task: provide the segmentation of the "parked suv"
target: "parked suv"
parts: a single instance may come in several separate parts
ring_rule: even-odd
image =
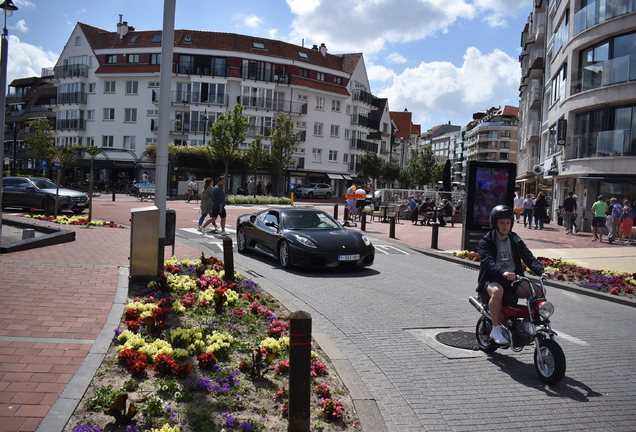
[[[314,197],[323,197],[326,199],[330,199],[333,194],[333,190],[329,184],[319,183],[309,183],[308,185],[295,189],[295,192],[302,195],[302,196],[310,199]]]
[[[56,190],[57,188],[56,184],[47,179],[41,178],[11,177],[2,178],[3,194],[2,207],[17,207],[25,209],[44,209],[46,195],[50,196],[50,208],[52,211],[55,207]],[[88,208],[89,202],[89,198],[85,193],[65,188],[59,188],[59,211],[71,211],[77,214],[81,213]]]

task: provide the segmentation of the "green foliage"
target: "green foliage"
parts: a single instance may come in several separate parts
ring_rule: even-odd
[[[155,396],[151,396],[147,401],[140,406],[140,410],[146,419],[160,419],[166,417],[166,410],[163,401],[159,397]]]
[[[258,168],[263,165],[267,158],[268,154],[265,150],[262,145],[262,135],[257,135],[255,139],[249,144],[248,150],[244,152],[243,158],[249,169],[251,169],[254,174],[254,178],[256,178]]]
[[[301,132],[294,132],[294,123],[289,116],[281,112],[277,112],[274,117],[274,126],[271,131],[269,138],[271,145],[269,156],[267,160],[267,164],[273,177],[273,190],[276,195],[283,193],[281,189],[283,185],[282,178],[284,174],[285,167],[293,161],[292,155],[294,152]]]
[[[262,196],[258,196],[228,195],[226,199],[227,204],[233,205],[248,204],[271,205],[291,205],[291,199],[286,197]]]
[[[242,153],[239,149],[239,145],[245,140],[249,126],[249,122],[247,118],[243,117],[243,106],[237,103],[232,110],[225,114],[220,115],[210,128],[210,142],[209,147],[213,158],[222,161],[225,167],[225,177],[229,177],[229,164],[232,160],[241,159]]]
[[[97,389],[94,396],[89,399],[86,403],[86,408],[90,410],[101,410],[105,409],[110,406],[114,402],[116,398],[125,393],[124,389],[120,389],[114,390],[112,385],[106,385],[108,386],[101,387]]]
[[[421,149],[412,149],[407,165],[408,176],[412,184],[424,187],[432,183],[433,179],[433,170],[436,164],[432,150],[430,146],[425,146]]]
[[[185,389],[183,385],[171,379],[158,378],[157,381],[160,391],[168,397],[178,402],[184,402],[192,400],[195,396],[191,392]]]
[[[358,161],[361,167],[360,171],[358,173],[359,175],[369,177],[372,181],[372,186],[375,187],[376,185],[376,180],[382,176],[382,170],[386,162],[382,159],[375,153],[371,152],[365,152],[365,154],[359,157]]]
[[[390,183],[399,178],[401,174],[402,169],[400,167],[397,163],[383,163],[381,170],[381,178],[387,182]]]
[[[50,134],[53,129],[49,121],[45,119],[39,119],[30,123],[30,127],[35,131],[34,135],[26,138],[25,142],[27,146],[36,159],[46,160],[51,162],[56,153],[55,140]]]
[[[438,163],[440,164],[436,164],[434,168],[433,168],[431,181],[433,185],[437,185],[438,183],[439,182],[443,180],[443,176],[444,166],[446,164]]]

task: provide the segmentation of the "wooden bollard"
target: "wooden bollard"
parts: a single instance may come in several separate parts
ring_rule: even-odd
[[[289,415],[288,432],[310,432],[310,427],[311,369],[311,343],[312,321],[311,315],[307,312],[303,311],[296,311],[290,315],[290,339],[289,382]]]
[[[227,236],[223,238],[223,251],[224,259],[223,257],[225,272],[224,281],[229,282],[234,282],[234,273],[233,250],[233,243],[231,237]]]

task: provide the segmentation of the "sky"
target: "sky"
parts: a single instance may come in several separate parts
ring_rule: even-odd
[[[363,53],[372,95],[388,99],[390,111],[409,111],[413,113],[413,122],[422,126],[422,132],[441,124],[464,125],[470,121],[473,113],[492,107],[507,105],[518,106],[519,100],[521,34],[532,7],[533,0],[241,0],[223,1],[201,0],[176,0],[175,29],[229,32],[279,40],[308,47],[325,43],[330,54]],[[163,21],[163,0],[13,0],[19,10],[6,19],[9,37],[8,83],[17,78],[40,76],[42,68],[54,66],[77,21],[114,33],[120,15],[136,30],[161,30]]]

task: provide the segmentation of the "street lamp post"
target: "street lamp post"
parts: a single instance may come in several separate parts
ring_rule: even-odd
[[[207,126],[208,119],[207,114],[207,109],[204,110],[204,115],[201,120],[203,120],[204,124],[203,133],[203,145],[206,145],[205,138],[206,138]]]
[[[11,0],[5,0],[0,6],[4,13],[4,24],[0,47],[1,51],[0,56],[0,116],[2,123],[3,136],[0,145],[0,163],[2,167],[0,170],[0,177],[3,177],[4,159],[4,131],[6,108],[7,72],[8,46],[8,32],[6,24],[6,18],[12,15],[14,11],[18,10]],[[0,210],[0,238],[2,237],[2,213]],[[2,188],[0,188],[0,209],[2,208]]]
[[[14,121],[13,128],[13,157],[12,174],[14,177],[17,176],[17,136],[18,130],[17,125]]]

